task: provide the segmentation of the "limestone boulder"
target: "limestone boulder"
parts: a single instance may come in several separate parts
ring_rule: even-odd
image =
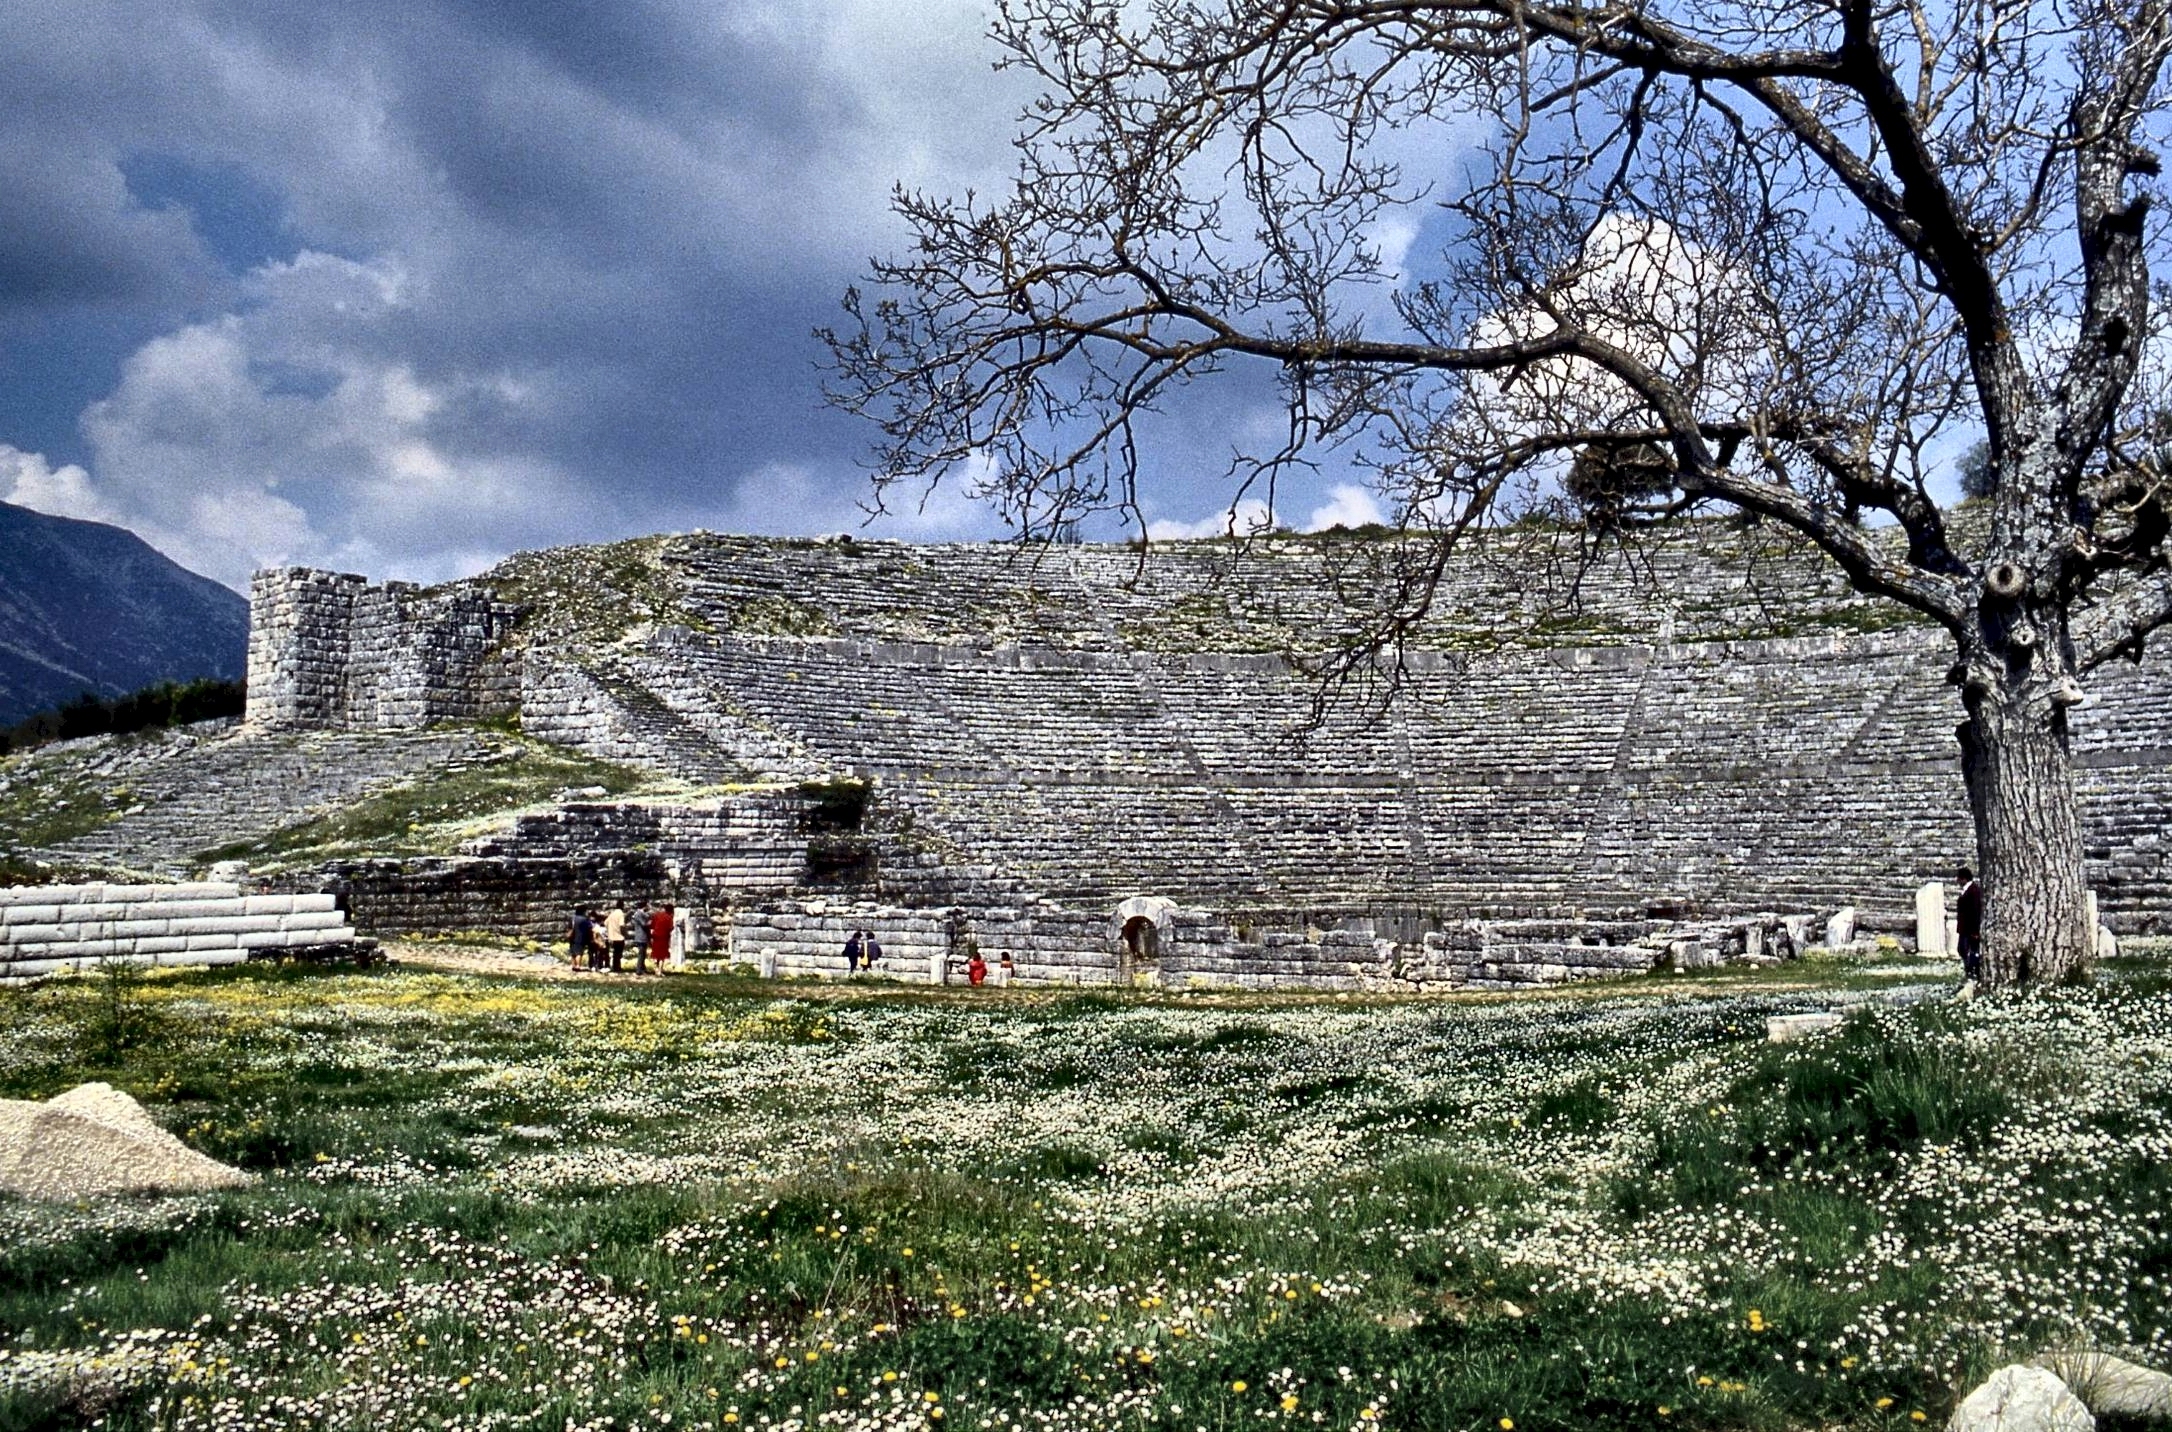
[[[2096,1422],[2090,1411],[2057,1375],[2040,1367],[2013,1365],[2000,1369],[1959,1404],[1948,1423],[1948,1432],[2094,1432]]]
[[[197,1152],[160,1127],[132,1097],[103,1083],[88,1083],[43,1102],[0,1100],[0,1189],[32,1200],[67,1201],[127,1192],[191,1192],[243,1186],[255,1181],[253,1176]]]
[[[1766,1021],[1768,1042],[1776,1043],[1791,1042],[1840,1027],[1844,1022],[1844,1015],[1834,1012],[1809,1012],[1796,1014],[1769,1016]]]
[[[2106,1353],[2091,1351],[2066,1351],[2047,1354],[2031,1361],[2060,1377],[2094,1414],[2145,1421],[2172,1422],[2172,1375]]]

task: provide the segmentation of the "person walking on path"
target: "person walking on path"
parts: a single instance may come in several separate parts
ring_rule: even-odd
[[[604,917],[604,939],[609,952],[609,967],[612,973],[623,973],[623,958],[626,942],[627,915],[622,902],[616,902]]]
[[[569,961],[574,970],[586,968],[590,962],[590,949],[592,942],[592,926],[588,911],[576,908],[573,912],[569,927],[568,941]]]
[[[650,942],[650,926],[648,912],[644,906],[636,905],[628,918],[627,940],[635,956],[637,974],[649,974],[648,957]]]
[[[848,975],[857,971],[863,952],[863,945],[861,932],[855,928],[851,933],[844,947],[844,954]]]
[[[861,931],[862,941],[862,961],[865,968],[870,972],[874,970],[881,953],[881,948],[873,931],[870,929]]]
[[[1983,909],[1982,890],[1971,869],[1965,865],[1958,868],[1956,875],[1958,887],[1956,906],[1956,941],[1966,980],[1977,981],[1981,971],[1981,951],[1980,946]]]
[[[649,916],[648,946],[656,953],[659,974],[667,961],[682,963],[673,956],[672,943],[675,907],[667,901],[661,908]]]

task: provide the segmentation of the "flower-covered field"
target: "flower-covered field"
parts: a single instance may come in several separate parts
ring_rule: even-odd
[[[265,1174],[246,1192],[57,1208],[0,1200],[0,1427],[964,1429],[1263,1428],[1907,1427],[1944,1418],[1960,1390],[1995,1361],[2080,1343],[2172,1365],[2172,993],[2143,974],[2016,1001],[1866,1003],[1841,1032],[1785,1047],[1762,1043],[1766,1014],[1821,1005],[1805,993],[1629,984],[1603,994],[1455,1003],[1150,1000],[1076,994],[778,990],[696,978],[556,985],[411,971],[332,975],[245,970],[186,974],[123,990],[92,978],[0,996],[0,1095],[40,1098],[96,1076],[128,1088],[194,1147]]]

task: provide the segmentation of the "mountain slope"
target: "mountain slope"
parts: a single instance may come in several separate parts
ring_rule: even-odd
[[[245,671],[248,620],[246,599],[217,583],[185,570],[127,531],[103,524],[56,517],[0,502],[0,724],[7,724],[87,691],[110,697],[163,680],[212,676],[238,679]]]

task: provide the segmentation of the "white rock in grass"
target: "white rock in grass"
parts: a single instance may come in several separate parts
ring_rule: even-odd
[[[1768,1043],[1790,1042],[1814,1034],[1836,1028],[1844,1022],[1844,1015],[1832,1012],[1813,1012],[1799,1014],[1771,1016],[1767,1018]]]
[[[132,1097],[103,1083],[89,1083],[42,1103],[0,1099],[0,1189],[26,1198],[65,1201],[125,1192],[185,1192],[241,1186],[254,1182],[253,1176],[194,1151],[159,1126]]]
[[[2048,1353],[2031,1361],[2057,1374],[2095,1414],[2154,1421],[2172,1421],[2172,1375],[2101,1352],[2083,1350]]]
[[[1959,1404],[1948,1424],[1948,1432],[2094,1432],[2096,1419],[2058,1376],[2041,1368],[2013,1364],[1999,1370]]]

